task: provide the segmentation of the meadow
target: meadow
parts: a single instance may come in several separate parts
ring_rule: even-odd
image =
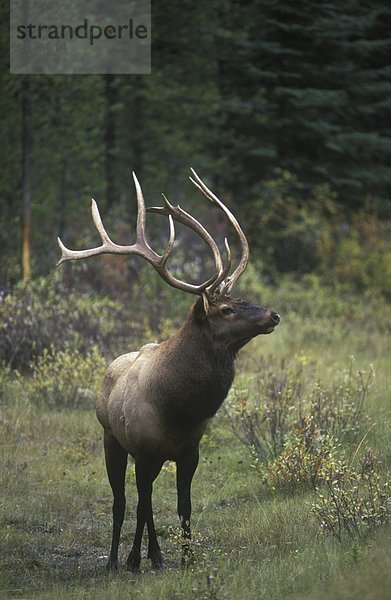
[[[239,356],[234,389],[210,425],[201,445],[201,461],[193,483],[193,534],[194,564],[181,568],[179,525],[177,521],[174,465],[167,462],[154,486],[154,514],[167,570],[153,573],[148,559],[143,557],[140,576],[121,569],[115,576],[105,573],[111,534],[111,496],[104,465],[101,429],[94,415],[94,395],[106,363],[98,349],[82,357],[64,349],[62,356],[41,358],[34,370],[21,374],[3,365],[1,377],[0,536],[0,598],[82,598],[215,599],[263,599],[386,599],[391,588],[389,467],[391,455],[390,399],[387,369],[390,358],[389,336],[389,308],[381,299],[335,294],[325,290],[284,288],[267,291],[264,302],[282,313],[282,322],[274,334],[253,340]],[[120,560],[124,564],[135,528],[136,497],[133,465],[127,472],[127,508],[120,549]],[[320,465],[320,446],[331,430],[331,450]],[[343,506],[359,506],[356,515],[345,515]],[[314,457],[318,460],[315,473],[312,469]],[[72,387],[72,373],[79,383]]]

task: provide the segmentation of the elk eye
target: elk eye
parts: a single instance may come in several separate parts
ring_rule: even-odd
[[[223,306],[221,309],[221,313],[224,315],[226,315],[231,314],[235,312],[230,306]]]

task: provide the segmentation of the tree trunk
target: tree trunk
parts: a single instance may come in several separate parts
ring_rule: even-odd
[[[105,131],[105,168],[106,190],[106,201],[108,209],[117,200],[116,193],[115,168],[115,150],[116,146],[115,123],[115,115],[113,111],[113,107],[117,100],[117,93],[116,91],[114,75],[108,73],[105,77],[106,114]]]
[[[30,100],[30,83],[27,76],[22,79],[21,86],[21,111],[22,133],[22,276],[24,280],[29,280],[31,276],[31,186],[30,163],[30,117],[31,113]]]

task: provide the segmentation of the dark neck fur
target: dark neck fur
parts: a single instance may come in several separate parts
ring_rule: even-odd
[[[226,397],[231,386],[234,376],[234,355],[230,350],[214,341],[207,320],[197,320],[190,314],[183,326],[171,339],[161,344],[160,349],[166,368],[161,384],[167,390],[164,396],[167,400],[163,409],[170,419],[178,420],[183,424],[187,423],[191,426],[213,416]]]

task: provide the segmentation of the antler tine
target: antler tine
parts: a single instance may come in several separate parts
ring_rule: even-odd
[[[217,290],[219,294],[224,293],[219,288],[220,284],[224,281],[228,274],[230,270],[232,261],[232,257],[230,248],[226,237],[224,240],[226,250],[227,258],[227,262],[225,266],[218,277],[213,283],[210,287],[208,287],[207,291],[211,296]]]
[[[77,260],[108,253],[115,254],[129,255],[134,254],[144,257],[158,271],[166,264],[173,247],[175,238],[175,232],[173,219],[169,215],[169,226],[170,232],[168,244],[163,256],[156,253],[150,246],[147,241],[145,233],[145,217],[146,211],[143,197],[140,185],[134,173],[133,173],[136,189],[138,207],[137,220],[137,230],[136,243],[129,246],[125,246],[116,244],[111,240],[106,231],[102,222],[97,204],[93,198],[91,208],[93,221],[102,241],[102,245],[98,247],[84,250],[70,250],[63,244],[60,238],[58,238],[58,243],[62,253],[61,258],[57,266],[68,260]]]
[[[137,206],[138,206],[137,221],[136,229],[137,233],[137,240],[139,243],[147,245],[149,248],[149,245],[146,239],[145,229],[146,223],[146,210],[145,203],[142,190],[140,184],[134,171],[132,171],[132,174],[136,190]]]
[[[113,245],[113,243],[109,237],[103,225],[100,215],[98,207],[96,202],[92,197],[91,206],[91,211],[94,224],[101,237],[103,244]]]
[[[240,240],[241,245],[242,255],[239,264],[231,275],[224,283],[218,293],[229,295],[234,284],[246,268],[249,260],[249,246],[246,238],[237,220],[230,210],[225,205],[205,184],[193,169],[191,169],[194,179],[191,176],[190,179],[195,186],[214,204],[219,206],[226,215],[233,226]]]
[[[93,221],[97,230],[99,233],[102,241],[102,245],[96,248],[75,251],[67,248],[63,243],[59,237],[58,240],[58,244],[61,250],[62,255],[56,266],[58,266],[68,260],[74,260],[86,258],[104,253],[119,253],[120,246],[118,246],[111,241],[103,225],[97,204],[94,199],[92,199],[91,206],[91,210]]]

